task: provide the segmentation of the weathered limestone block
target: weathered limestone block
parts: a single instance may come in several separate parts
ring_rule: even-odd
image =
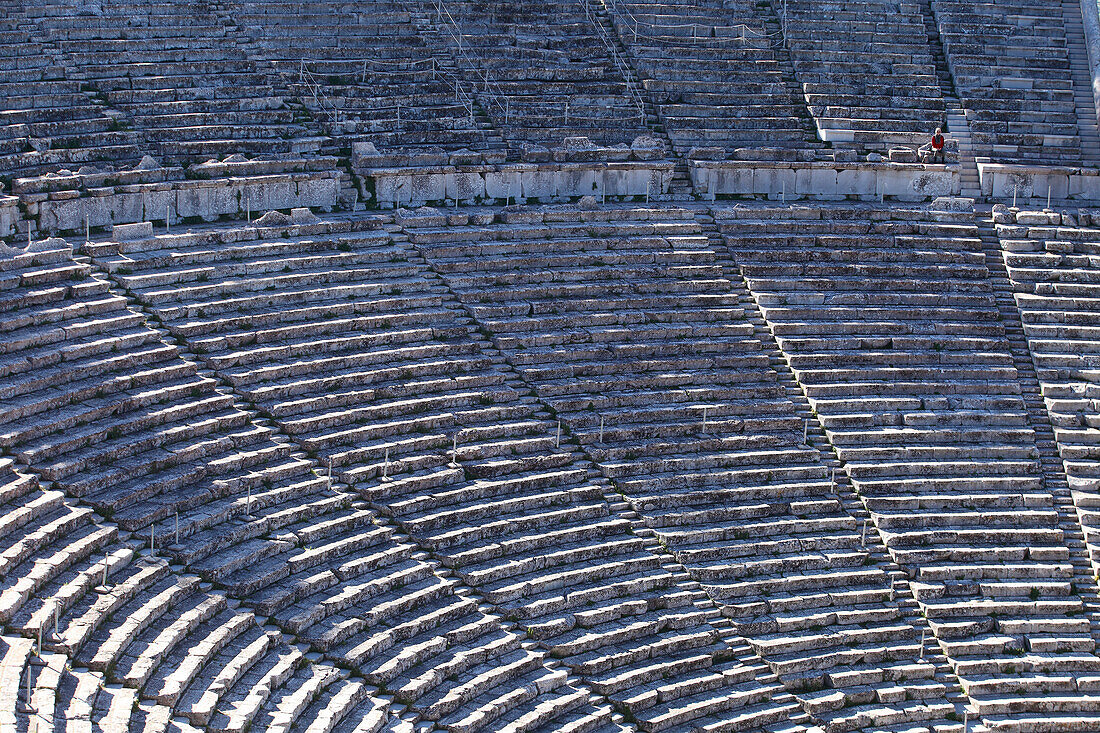
[[[123,224],[115,225],[112,229],[112,240],[116,242],[132,241],[137,240],[148,239],[153,236],[152,222],[139,222],[141,223]]]
[[[16,230],[16,222],[19,217],[18,205],[19,201],[18,197],[12,196],[0,196],[0,237],[5,237],[14,234]]]

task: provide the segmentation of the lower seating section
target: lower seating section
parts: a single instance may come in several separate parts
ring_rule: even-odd
[[[1100,563],[1100,439],[1100,426],[1094,385],[1098,327],[1100,323],[1100,273],[1095,258],[1100,242],[1100,229],[1073,221],[1052,222],[1047,214],[1028,211],[1019,217],[1024,223],[1009,221],[997,225],[1007,268],[1043,394],[1094,566]]]
[[[992,157],[993,162],[1080,166],[1081,150],[1062,7],[1060,3],[1033,3],[1020,0],[989,0],[985,2],[931,0],[949,66],[965,111],[975,154]]]
[[[420,3],[431,16],[446,54],[452,56],[462,68],[468,82],[480,89],[479,99],[512,148],[521,148],[527,143],[557,146],[566,137],[583,136],[598,144],[630,144],[637,136],[648,133],[639,90],[627,88],[626,69],[615,61],[609,41],[594,24],[593,17],[585,11],[584,0],[521,0],[507,3],[472,0],[453,0],[442,4],[445,14],[435,14],[435,3]]]
[[[841,509],[825,467],[802,439],[802,425],[775,379],[714,253],[688,210],[642,208],[586,212],[555,207],[463,227],[410,229],[410,236],[523,376],[559,415],[617,489],[706,590],[808,710],[834,730],[854,730],[876,723],[944,724],[952,708],[931,663],[920,661],[920,632],[893,601],[889,578],[861,545],[857,523]]]
[[[187,544],[187,558],[194,569],[210,579],[279,549],[277,542],[261,539],[271,528],[291,522],[297,513],[317,514],[332,503],[325,480],[311,473],[311,465],[243,410],[169,344],[101,280],[90,275],[90,267],[73,259],[67,244],[57,239],[35,244],[35,249],[0,262],[0,333],[0,371],[4,376],[0,414],[0,441],[21,463],[31,466],[49,487],[96,509],[127,531],[142,532],[143,542],[175,553]]]
[[[194,527],[196,534],[172,550],[176,559],[210,578],[320,654],[363,675],[367,682],[388,690],[415,715],[469,732],[491,725],[612,728],[611,708],[590,703],[588,693],[571,686],[566,672],[546,667],[546,656],[497,616],[486,614],[454,578],[442,577],[425,555],[381,525],[365,504],[339,489],[304,507],[256,484],[252,513],[233,522]],[[278,408],[296,403],[291,396],[336,408],[335,394],[320,383],[321,368],[387,358],[369,350],[387,345],[408,346],[400,331],[367,335],[372,329],[385,329],[388,318],[371,296],[387,298],[415,285],[416,267],[395,261],[401,252],[370,217],[354,227],[346,222],[294,227],[298,236],[280,239],[276,231],[222,230],[196,235],[182,234],[95,249],[97,259],[199,355],[259,404],[312,453],[318,449]],[[230,552],[214,554],[214,567],[196,550],[221,542],[237,542]],[[319,480],[326,484],[343,474],[344,463],[338,458]],[[411,293],[397,301],[408,306],[416,296]],[[365,415],[381,408],[362,405]],[[333,428],[342,417],[332,412]],[[406,327],[418,319],[408,314]],[[258,392],[261,383],[272,392]]]
[[[98,13],[80,13],[80,6],[58,0],[46,0],[27,9],[37,25],[37,35],[57,49],[59,63],[66,68],[66,79],[78,81],[112,108],[116,127],[138,131],[157,158],[170,163],[187,163],[225,154],[250,153],[298,153],[317,149],[318,144],[299,113],[288,106],[273,85],[269,73],[248,59],[244,48],[209,4],[199,2],[163,3],[152,0],[131,0],[102,3]]]
[[[554,659],[650,731],[741,725],[746,730],[787,720],[798,708],[746,645],[725,641],[701,592],[667,564],[657,543],[634,535],[630,522],[611,513],[606,484],[566,440],[558,443],[555,422],[477,332],[475,325],[404,238],[377,226],[334,221],[303,230],[223,230],[215,237],[180,235],[126,244],[101,260],[114,276],[225,380],[267,414],[298,443],[385,513],[444,565],[432,575],[425,557],[354,516],[326,530],[286,527],[307,542],[289,564],[257,565],[226,577],[275,621],[339,662],[351,664],[414,708],[449,725],[485,705],[509,714],[523,704],[553,719],[598,722],[611,711],[588,705],[547,659]],[[460,584],[466,584],[498,610],[486,616]],[[354,552],[342,557],[341,533],[354,533]],[[507,691],[512,684],[545,693],[541,699]],[[428,212],[406,224],[447,221]]]
[[[117,529],[99,524],[90,508],[74,506],[59,490],[42,491],[34,477],[15,470],[11,459],[0,459],[0,547],[4,548],[0,554],[0,624],[8,624],[29,604],[39,603],[47,588],[56,582],[59,574],[75,567],[86,568],[101,560],[105,548],[113,544],[118,538]],[[32,628],[41,628],[44,624],[42,608],[47,615],[53,612],[46,606],[41,606]]]
[[[268,720],[290,724],[316,695],[311,687],[353,685],[352,695],[345,694],[330,716],[337,723],[337,712],[366,701],[369,692],[363,681],[343,682],[348,673],[318,666],[294,674],[307,661],[303,651],[285,643],[274,627],[262,628],[256,618],[194,576],[174,573],[165,561],[137,549],[144,543],[135,537],[120,541],[119,532],[85,509],[71,509],[56,491],[39,491],[31,478],[12,470],[10,460],[0,466],[4,500],[2,621],[5,631],[23,636],[4,639],[0,677],[5,701],[28,703],[27,688],[39,723],[65,728],[83,725],[110,730],[192,729],[184,720],[212,731],[239,731]]]
[[[420,19],[406,2],[375,2],[362,6],[298,0],[250,0],[233,3],[233,19],[250,36],[250,53],[272,63],[330,135],[347,142],[363,139],[371,141],[381,150],[439,147],[451,150],[466,147],[481,150],[500,145],[500,138],[472,113],[470,89],[436,58],[417,28]]]
[[[1100,707],[1094,672],[1100,668],[1088,617],[1083,613],[1056,510],[1038,472],[1037,453],[988,278],[977,229],[970,216],[921,210],[760,206],[716,210],[731,258],[738,266],[893,557],[907,571],[923,611],[983,720],[994,730],[1024,730],[1043,717],[1042,730],[1074,730],[1079,715],[1095,724]]]
[[[919,4],[902,0],[831,0],[827,2],[792,0],[782,3],[786,36],[798,78],[822,138],[841,146],[853,146],[858,150],[884,151],[894,143],[923,145],[936,127],[945,127],[945,110]]]
[[[818,144],[786,53],[775,41],[780,29],[769,11],[752,2],[720,2],[716,0],[648,0],[644,2],[615,2],[609,4],[615,27],[643,81],[648,96],[655,102],[676,149],[682,155],[695,146],[719,146],[725,148],[777,148],[812,151]]]
[[[113,121],[105,112],[103,107],[82,90],[80,82],[66,78],[66,71],[52,55],[50,46],[27,31],[34,25],[21,8],[5,7],[0,22],[0,69],[4,73],[0,85],[0,176],[14,178],[63,167],[77,168],[88,163],[136,161],[140,157],[132,132],[114,129]]]

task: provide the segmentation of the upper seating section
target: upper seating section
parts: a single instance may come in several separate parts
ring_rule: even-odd
[[[347,144],[359,140],[371,141],[382,151],[430,148],[483,150],[501,145],[499,138],[472,106],[471,90],[427,46],[419,28],[424,19],[410,2],[383,1],[360,4],[278,0],[239,0],[233,3],[232,18],[248,40],[251,55],[270,63],[294,95],[300,98],[327,132]]]
[[[1061,3],[1036,3],[1019,0],[965,1],[931,0],[949,66],[966,113],[975,153],[1001,163],[1013,162],[1043,164],[1080,165],[1081,155]]]
[[[463,70],[466,80],[480,89],[479,100],[514,149],[529,143],[555,146],[568,136],[584,136],[600,144],[630,144],[635,137],[648,132],[638,91],[629,86],[622,67],[616,63],[610,43],[580,0],[521,0],[515,3],[496,0],[455,0],[443,3],[438,14],[431,3],[422,3],[437,29],[437,41]]]
[[[883,151],[892,144],[924,144],[936,126],[944,127],[945,111],[920,9],[916,3],[903,0],[785,0],[781,3],[786,37],[798,79],[822,139],[844,147]]]
[[[118,124],[107,114],[103,104],[84,89],[80,81],[69,77],[62,60],[56,57],[54,48],[40,38],[23,9],[5,7],[0,20],[0,177],[14,178],[64,167],[75,169],[82,165],[109,162],[129,163],[141,158],[133,132],[118,129]]]
[[[270,73],[248,59],[240,38],[208,4],[200,2],[159,2],[155,0],[108,0],[95,7],[96,12],[82,12],[81,6],[59,0],[45,0],[26,9],[37,25],[37,36],[57,49],[57,63],[65,67],[67,80],[78,82],[113,109],[116,127],[138,131],[153,155],[168,163],[186,163],[230,153],[299,153],[317,149],[318,144],[299,112],[287,106],[282,94],[273,87]]]
[[[819,146],[788,57],[779,38],[779,27],[772,13],[755,2],[710,0],[618,0],[606,4],[619,37],[627,48],[649,98],[653,100],[677,152],[683,154],[695,146],[719,146],[730,150],[738,148],[779,148],[811,151]]]
[[[921,607],[980,715],[992,729],[1025,730],[1038,719],[1050,718],[1048,730],[1073,730],[1075,715],[1096,722],[1100,706],[1092,671],[1100,667],[1090,622],[1084,617],[1059,513],[1040,473],[1037,449],[989,281],[981,242],[971,216],[920,210],[794,207],[716,209],[731,258],[738,266],[895,561],[907,571]]]

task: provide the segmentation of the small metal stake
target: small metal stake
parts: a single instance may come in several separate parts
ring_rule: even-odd
[[[251,222],[250,209],[250,196],[246,193],[245,200],[246,198],[246,220],[249,224]]]
[[[707,415],[708,407],[703,405],[702,411],[703,409],[702,416],[702,432],[706,433],[707,427]]]
[[[863,522],[861,536],[861,547],[866,548],[866,539],[868,520],[864,520]]]
[[[85,214],[84,218],[86,239],[86,243],[90,243],[90,225],[89,218],[88,214]]]
[[[19,711],[28,715],[38,713],[32,702],[31,683],[31,671],[29,665],[26,671],[26,695],[24,703],[19,707]]]
[[[389,456],[389,449],[388,446],[385,450],[383,470],[382,481],[387,482],[391,480],[388,476]]]
[[[150,524],[150,538],[149,540],[150,554],[151,558],[156,556],[155,545],[155,524]]]
[[[803,442],[808,445],[808,440],[809,420],[804,420]]]
[[[179,535],[179,514],[178,509],[175,513],[175,533],[175,544],[178,545],[180,540]]]
[[[1051,204],[1051,187],[1048,183],[1047,199],[1047,203],[1046,208],[1050,210]]]
[[[246,516],[251,516],[252,492],[251,484],[247,487],[246,508]]]
[[[560,447],[561,429],[561,420],[557,420],[557,425],[555,445],[556,448]]]
[[[109,588],[108,583],[108,556],[105,551],[104,561],[103,578],[101,587],[105,589]]]
[[[602,415],[600,419],[599,438],[599,442],[602,444],[604,441],[604,429],[605,419]]]
[[[1018,184],[1014,184],[1013,200],[1013,208],[1014,208],[1018,207],[1017,206],[1017,205]]]
[[[451,461],[449,465],[450,467],[455,468],[459,466],[457,459],[457,432],[452,437],[452,442]]]
[[[166,205],[166,234],[170,233],[170,222],[171,210],[170,205]]]
[[[925,653],[926,631],[922,630],[921,640],[920,645],[920,653],[919,660],[924,661],[925,657]]]

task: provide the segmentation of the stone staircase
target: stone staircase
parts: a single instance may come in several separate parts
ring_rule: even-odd
[[[908,576],[889,554],[868,511],[856,493],[816,413],[798,382],[749,288],[734,266],[726,271],[737,288],[740,304],[753,328],[753,333],[768,357],[769,365],[776,374],[786,396],[797,408],[797,415],[803,422],[808,445],[817,451],[830,471],[837,490],[837,496],[845,511],[866,528],[868,552],[892,579],[892,588],[898,598],[897,602],[904,614],[902,619],[918,628],[926,627],[921,610],[910,589]],[[955,714],[961,719],[968,701],[947,658],[942,652],[933,633],[928,633],[923,639],[921,658],[935,665],[935,681],[945,686],[945,698],[955,706]],[[695,217],[702,231],[717,252],[729,252],[711,214],[700,212]]]
[[[1000,241],[990,219],[979,220],[979,235],[983,244],[992,287],[1020,385],[1029,423],[1035,434],[1035,442],[1040,455],[1044,488],[1052,494],[1059,517],[1059,524],[1070,552],[1070,561],[1073,567],[1073,582],[1089,616],[1092,637],[1100,646],[1100,598],[1096,586],[1096,570],[1093,566],[1058,448],[1050,417],[1043,399],[1042,390],[1031,356],[1031,352],[1002,255]]]
[[[971,138],[965,113],[957,99],[947,99],[947,132],[957,141],[959,149],[959,161],[961,176],[961,195],[977,199],[981,196],[980,182],[975,155],[975,149]]]
[[[1092,80],[1085,43],[1080,4],[1075,0],[1063,0],[1062,6],[1073,87],[1074,105],[1076,109],[1078,131],[1081,141],[1081,153],[1082,163],[1088,167],[1100,167],[1100,133],[1097,122],[1097,111],[1092,90]]]

